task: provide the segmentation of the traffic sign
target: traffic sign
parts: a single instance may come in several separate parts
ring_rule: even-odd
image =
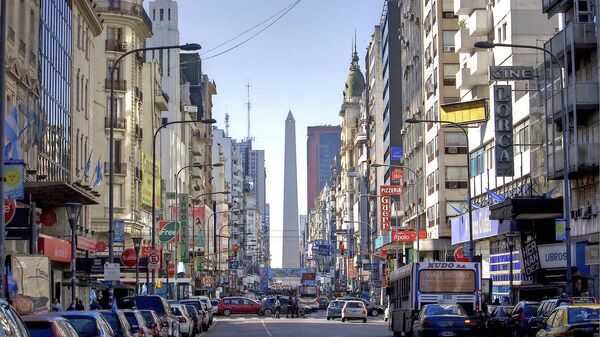
[[[12,199],[4,199],[4,214],[5,224],[6,224],[10,223],[14,216],[16,212],[16,206],[17,208],[16,200]]]
[[[160,259],[159,251],[157,250],[151,250],[149,255],[148,258],[148,268],[151,270],[157,270],[159,269]]]
[[[228,266],[230,270],[237,270],[239,267],[239,261],[237,260],[229,260],[228,262]]]
[[[118,263],[110,263],[106,262],[104,266],[104,281],[119,281],[120,279],[120,264]]]
[[[128,248],[123,251],[121,255],[121,263],[125,266],[132,267],[136,265],[136,254],[134,249],[132,248]]]

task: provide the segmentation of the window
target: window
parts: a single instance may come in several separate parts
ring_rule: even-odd
[[[432,8],[431,12],[432,16],[432,24],[435,24],[437,20],[437,8],[436,3],[434,0],[432,3]]]
[[[502,31],[501,27],[498,27],[497,32],[497,42],[502,42]]]
[[[167,76],[170,77],[170,52],[171,51],[167,50]]]
[[[442,15],[444,19],[454,19],[458,17],[454,14],[454,2],[451,0],[442,0]]]
[[[460,213],[456,211],[458,210],[462,212],[462,207],[463,203],[460,201],[446,201],[446,216],[447,218],[460,215]]]
[[[162,77],[163,73],[163,51],[162,49],[158,51],[159,53],[159,61],[158,59],[159,67],[159,72],[161,75]]]
[[[433,37],[432,49],[433,51],[433,57],[437,56],[438,41],[437,40],[437,35],[436,33]]]
[[[455,86],[456,84],[456,75],[460,68],[460,64],[444,64],[443,67],[443,82],[445,86]]]
[[[168,21],[172,20],[171,19],[171,10],[169,7],[168,12]]]
[[[507,24],[506,22],[502,24],[502,41],[504,42],[507,38]]]
[[[115,97],[113,110],[115,114],[114,117],[117,118],[121,118],[123,117],[122,108],[122,98],[119,97]],[[110,116],[110,97],[107,97],[107,116]]]
[[[448,166],[445,168],[446,176],[446,181],[466,181],[467,179],[467,167],[465,166]]]
[[[76,79],[76,88],[75,86],[76,95],[75,108],[78,109],[79,109],[80,103],[80,71],[78,68]]]
[[[528,122],[526,122],[514,127],[514,136],[513,134],[514,142],[514,149],[515,155],[529,150],[529,145],[525,145],[530,143],[529,128]]]
[[[439,155],[438,142],[438,136],[436,135],[433,140],[432,140],[426,144],[426,152],[428,160],[428,162],[431,162],[435,157]]]
[[[427,209],[426,214],[428,222],[428,227],[436,226],[438,217],[439,204],[435,204],[435,205],[428,208]]]
[[[156,19],[156,9],[152,9],[152,20],[155,21]]]
[[[160,21],[164,21],[164,10],[162,7],[159,11],[159,19]]]
[[[470,154],[470,160],[472,178],[483,173],[484,171],[484,150],[485,149],[481,148],[477,150]]]
[[[467,142],[465,137],[463,133],[459,132],[444,132],[445,150],[445,154],[466,154],[468,150],[467,146]]]
[[[443,33],[443,52],[454,52],[455,50],[454,37],[457,31],[453,30],[444,30]]]
[[[115,65],[113,60],[107,60],[107,79],[110,79],[112,67],[115,66],[113,77],[114,81],[119,81],[120,79],[120,63]]]
[[[120,42],[121,38],[122,32],[121,28],[113,27],[107,27],[107,40],[115,42]]]

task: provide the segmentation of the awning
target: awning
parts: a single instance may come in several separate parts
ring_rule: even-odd
[[[58,262],[69,263],[71,262],[71,243],[68,241],[53,237],[42,234],[40,234],[38,245],[39,252],[49,257],[50,260]]]
[[[95,252],[96,248],[96,241],[87,238],[83,236],[78,236],[77,239],[77,249],[80,250],[86,251]]]
[[[63,182],[25,182],[24,184],[26,197],[27,196],[31,195],[33,201],[36,202],[37,207],[48,208],[63,207],[68,202],[75,202],[80,203],[83,205],[89,205],[98,204],[95,198],[99,197],[99,193],[86,186],[75,184],[71,185]]]
[[[490,206],[490,219],[495,220],[531,220],[550,219],[561,218],[563,215],[563,198],[533,198],[508,198],[504,201]]]

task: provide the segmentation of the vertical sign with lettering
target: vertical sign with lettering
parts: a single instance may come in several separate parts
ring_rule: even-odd
[[[512,87],[509,85],[494,85],[494,109],[495,131],[495,164],[497,177],[510,177],[514,176],[513,137],[512,110]]]
[[[180,211],[181,237],[181,241],[182,243],[180,247],[180,261],[187,261],[188,245],[188,194],[180,194]]]
[[[390,230],[391,218],[391,197],[394,196],[398,196],[398,197],[402,195],[402,186],[398,185],[394,185],[390,186],[386,185],[380,185],[380,199],[381,221],[381,230]]]
[[[536,242],[532,239],[531,241],[524,243],[521,249],[521,259],[522,264],[521,268],[528,277],[530,277],[537,271],[541,268],[539,254]]]

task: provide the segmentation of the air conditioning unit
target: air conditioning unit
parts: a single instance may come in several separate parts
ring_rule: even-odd
[[[457,189],[458,187],[458,182],[448,182],[448,188],[451,189]]]
[[[127,43],[128,42],[122,42],[120,45],[120,47],[122,51],[126,51],[128,46]]]
[[[592,215],[596,215],[600,214],[600,205],[596,204],[591,206],[591,213]]]
[[[587,206],[588,207],[583,207],[579,209],[581,218],[583,219],[587,219],[591,218],[591,207]]]
[[[454,146],[450,146],[452,147],[447,147],[447,150],[449,154],[457,154],[458,152],[458,148]]]

